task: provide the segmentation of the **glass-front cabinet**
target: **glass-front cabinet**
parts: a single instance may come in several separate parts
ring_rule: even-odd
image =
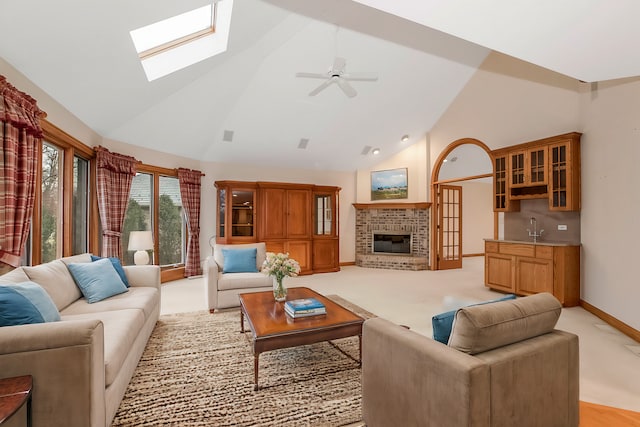
[[[245,182],[219,181],[215,183],[217,190],[217,201],[218,205],[217,214],[217,230],[216,243],[231,243],[252,242],[256,241],[256,188]]]
[[[339,188],[335,187],[327,187],[315,186],[313,194],[313,219],[314,223],[313,232],[313,268],[314,272],[330,272],[339,270],[339,250],[338,227],[338,196]]]

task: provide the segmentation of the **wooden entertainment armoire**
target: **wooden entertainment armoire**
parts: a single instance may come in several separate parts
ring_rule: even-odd
[[[289,183],[271,182],[215,181],[217,192],[217,208],[216,243],[229,244],[265,242],[267,251],[289,253],[290,257],[298,261],[301,267],[301,274],[308,274],[339,271],[339,249],[338,204],[340,187]]]

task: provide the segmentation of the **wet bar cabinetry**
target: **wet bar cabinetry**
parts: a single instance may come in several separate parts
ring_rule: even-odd
[[[485,286],[503,292],[514,293],[518,295],[528,295],[544,292],[552,293],[564,306],[573,306],[578,305],[580,294],[580,245],[542,243],[534,243],[497,240],[485,240]]]
[[[338,201],[339,187],[288,183],[266,182],[218,181],[215,183],[218,193],[217,242],[227,244],[253,242],[265,242],[268,251],[289,253],[291,257],[300,263],[302,274],[335,271],[339,271]],[[252,192],[254,202],[251,209],[251,216],[241,214],[244,205],[251,196],[245,192]],[[242,225],[235,222],[237,218],[242,218]],[[243,199],[237,199],[242,194]]]
[[[565,134],[512,146],[493,151],[494,171],[494,211],[510,212],[520,210],[520,200],[539,198],[548,199],[550,211],[580,211],[580,133],[574,132]]]

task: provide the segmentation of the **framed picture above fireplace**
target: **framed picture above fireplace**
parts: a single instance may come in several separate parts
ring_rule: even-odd
[[[384,170],[371,172],[371,200],[408,199],[408,191],[407,168],[398,168],[396,169]]]

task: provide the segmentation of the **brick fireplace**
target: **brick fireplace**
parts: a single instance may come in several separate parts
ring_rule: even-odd
[[[361,267],[394,269],[403,270],[425,270],[429,268],[429,211],[430,203],[373,203],[367,204],[355,203],[356,213],[356,265]],[[402,236],[409,236],[410,241],[403,245],[410,248],[410,253],[386,253],[374,252],[374,234],[379,235]]]

